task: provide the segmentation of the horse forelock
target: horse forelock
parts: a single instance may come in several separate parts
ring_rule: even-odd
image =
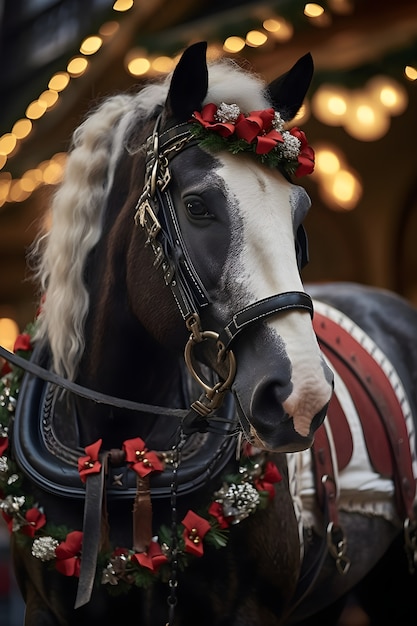
[[[41,234],[35,243],[33,256],[34,274],[39,283],[41,293],[46,295],[38,321],[35,340],[48,340],[51,348],[54,369],[62,375],[74,379],[85,345],[83,329],[89,306],[89,294],[84,282],[84,271],[88,254],[99,241],[102,231],[102,218],[108,195],[111,189],[118,160],[124,147],[130,151],[134,131],[153,116],[157,108],[163,106],[168,95],[171,78],[170,74],[161,82],[148,85],[135,94],[120,94],[107,99],[93,111],[75,131],[63,181],[54,196],[51,204],[52,224],[49,232]],[[256,76],[248,73],[229,60],[225,60],[209,65],[209,88],[204,102],[235,103],[243,110],[248,111],[264,108],[269,105],[265,95],[265,84]]]

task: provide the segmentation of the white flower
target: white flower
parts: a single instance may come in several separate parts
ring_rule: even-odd
[[[34,539],[32,546],[32,555],[37,558],[44,562],[52,560],[55,558],[55,548],[59,545],[59,541],[49,536]]]
[[[216,113],[214,117],[218,122],[225,123],[231,122],[234,123],[240,115],[240,110],[237,104],[231,103],[233,104],[227,104],[223,102],[218,108]]]
[[[288,131],[285,131],[281,134],[283,135],[284,143],[282,150],[283,156],[288,159],[292,161],[297,160],[299,155],[301,146],[301,142],[298,138],[294,136]]]
[[[215,494],[217,502],[221,503],[223,507],[223,513],[225,517],[234,517],[233,524],[237,524],[255,511],[260,501],[260,497],[256,488],[248,482],[237,484],[233,483],[229,485],[224,485],[222,489]]]
[[[7,473],[8,469],[8,458],[5,456],[1,456],[0,459],[0,475],[3,474]]]
[[[274,118],[272,125],[275,130],[282,133],[284,126],[285,123],[280,114],[278,111],[275,111]]]

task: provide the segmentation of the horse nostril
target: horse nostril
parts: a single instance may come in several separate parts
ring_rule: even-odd
[[[287,389],[279,384],[275,381],[265,381],[257,386],[253,393],[250,409],[252,425],[256,428],[261,429],[263,433],[268,433],[273,431],[284,417],[288,418],[282,406],[282,399],[287,396]]]

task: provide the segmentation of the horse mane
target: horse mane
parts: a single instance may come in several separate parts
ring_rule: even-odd
[[[89,306],[89,295],[83,279],[85,264],[89,253],[100,239],[102,227],[102,216],[112,184],[117,163],[123,149],[131,148],[131,135],[134,128],[152,118],[158,108],[164,105],[167,97],[172,74],[161,81],[149,84],[135,94],[119,94],[106,99],[90,113],[84,121],[74,132],[63,181],[54,195],[51,206],[52,224],[48,232],[38,235],[31,252],[35,279],[39,284],[41,294],[46,294],[37,323],[35,341],[49,340],[55,371],[71,379],[75,379],[78,364],[84,350],[85,342],[83,329]],[[213,102],[219,105],[222,101],[237,104],[244,111],[259,110],[271,105],[266,96],[265,84],[255,75],[247,72],[228,58],[209,65],[209,89],[204,103]]]

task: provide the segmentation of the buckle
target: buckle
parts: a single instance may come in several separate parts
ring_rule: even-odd
[[[145,228],[148,236],[148,243],[156,238],[161,229],[161,226],[154,211],[148,198],[145,198],[139,205],[134,217],[135,224]]]

